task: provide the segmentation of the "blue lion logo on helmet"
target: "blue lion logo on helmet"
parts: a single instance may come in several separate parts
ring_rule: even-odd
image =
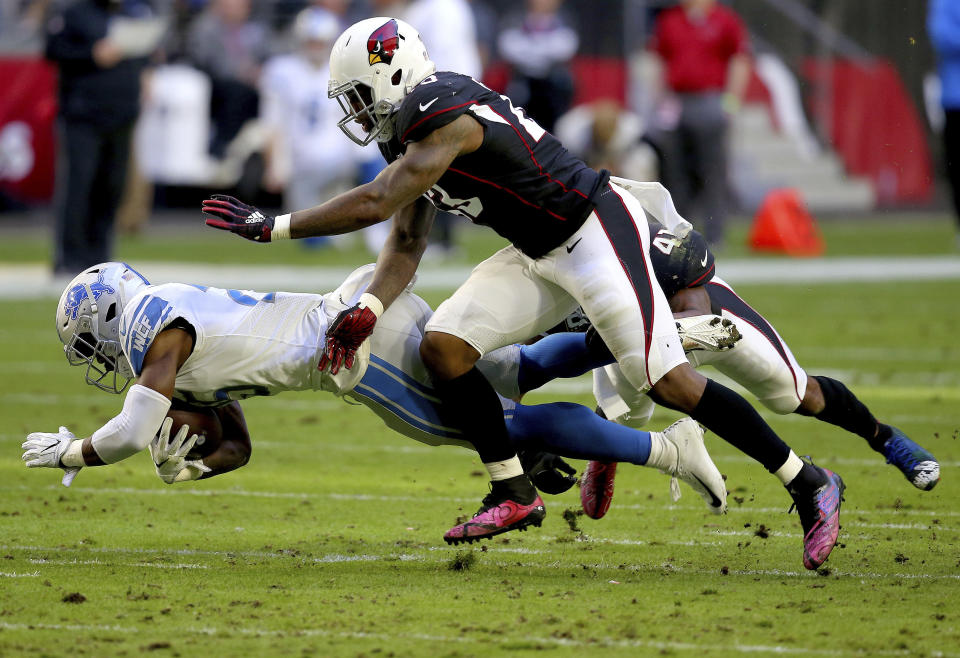
[[[64,310],[71,320],[76,320],[81,303],[88,298],[87,285],[83,284],[76,284],[68,293],[65,302]],[[100,273],[97,281],[90,284],[89,288],[94,297],[93,301],[98,300],[104,293],[115,294],[116,290],[112,287],[104,283],[102,273]]]

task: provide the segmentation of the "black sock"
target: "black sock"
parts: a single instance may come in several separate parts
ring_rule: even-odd
[[[520,503],[524,505],[529,505],[535,500],[538,494],[537,490],[533,487],[530,480],[527,475],[520,475],[503,480],[493,481],[491,489],[497,500],[512,500]]]
[[[820,386],[825,403],[825,409],[815,416],[819,420],[838,426],[867,440],[874,450],[882,452],[883,443],[890,437],[889,426],[880,427],[877,421],[866,406],[842,383],[829,377],[814,376]]]
[[[876,451],[881,451],[886,441],[892,437],[893,433],[892,427],[886,424],[878,422],[878,431],[876,437],[869,441]]]
[[[516,455],[516,451],[509,438],[503,415],[503,411],[499,398],[492,386],[475,365],[472,369],[460,376],[448,381],[434,381],[434,388],[444,407],[444,416],[463,431],[463,438],[472,444],[483,462],[487,463],[507,460]]]
[[[776,434],[745,399],[733,391],[711,380],[707,380],[707,384],[702,397],[690,416],[729,443],[760,463],[771,473],[776,472],[786,461],[791,450]]]
[[[803,466],[800,471],[791,482],[786,485],[787,489],[792,493],[804,490],[813,490],[821,486],[827,482],[825,474],[819,469],[811,464],[804,462]]]

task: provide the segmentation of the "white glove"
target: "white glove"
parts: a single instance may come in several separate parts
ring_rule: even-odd
[[[158,477],[166,483],[171,484],[175,482],[198,479],[202,475],[212,470],[200,460],[187,460],[186,457],[198,439],[198,435],[194,434],[187,439],[190,427],[186,424],[182,425],[175,436],[171,440],[170,431],[173,421],[171,417],[166,417],[162,423],[160,431],[149,446],[151,455],[155,464]]]
[[[36,432],[29,434],[26,440],[21,446],[24,451],[22,458],[27,467],[33,468],[37,467],[60,468],[64,470],[62,481],[63,486],[70,486],[81,467],[64,467],[60,460],[77,437],[64,426],[60,426],[58,433]]]

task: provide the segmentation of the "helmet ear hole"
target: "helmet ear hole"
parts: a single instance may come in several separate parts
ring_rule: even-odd
[[[400,84],[402,77],[402,69],[398,69],[391,78],[391,85],[396,86]]]
[[[117,303],[112,303],[107,310],[105,318],[105,322],[110,322],[116,315]]]

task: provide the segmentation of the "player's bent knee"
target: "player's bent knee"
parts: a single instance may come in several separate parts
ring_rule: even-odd
[[[800,407],[800,400],[794,395],[771,398],[764,398],[759,401],[767,408],[777,414],[782,415],[786,415],[795,412],[801,413]]]
[[[687,364],[682,364],[672,369],[656,382],[650,392],[650,396],[660,405],[689,413],[697,406],[706,385],[706,379]]]
[[[461,338],[452,335],[439,332],[427,332],[420,344],[420,356],[425,366],[433,375],[442,379],[452,379],[465,373],[471,369],[480,357],[479,352]]]

